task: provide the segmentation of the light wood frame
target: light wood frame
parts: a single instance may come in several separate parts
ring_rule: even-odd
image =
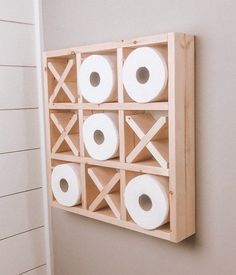
[[[67,49],[45,52],[44,58],[45,107],[48,156],[48,175],[50,180],[51,169],[58,163],[72,162],[80,164],[81,168],[82,192],[82,204],[74,207],[65,207],[57,203],[53,196],[49,185],[49,190],[51,206],[139,232],[174,242],[179,242],[195,233],[195,152],[194,129],[194,36],[181,33],[167,33],[158,35],[115,42],[71,48]],[[120,158],[104,161],[98,161],[86,156],[82,135],[79,135],[79,145],[75,154],[68,152],[57,153],[52,151],[51,139],[54,133],[51,129],[50,118],[54,113],[73,112],[78,115],[79,134],[82,132],[84,113],[89,110],[93,112],[108,111],[115,111],[119,113]],[[162,102],[154,102],[143,104],[135,103],[127,99],[122,81],[122,68],[124,60],[129,52],[140,46],[166,47],[168,54],[168,101]],[[130,219],[125,208],[123,196],[124,190],[131,173],[135,174],[146,173],[169,177],[170,223],[153,230],[146,230],[141,228]],[[85,102],[80,94],[78,83],[78,68],[85,57],[94,53],[99,54],[115,54],[117,58],[117,82],[118,102],[95,104]],[[126,149],[128,145],[124,135],[129,127],[125,121],[130,120],[129,125],[134,129],[137,125],[135,118],[136,112],[142,111],[166,111],[169,116],[163,116],[145,133],[139,129],[140,140],[136,147],[132,148],[132,154],[128,156],[128,163]],[[64,87],[71,98],[71,102],[53,102],[51,95],[59,92],[58,87],[63,87],[66,75],[75,62],[76,68],[77,96],[73,97],[71,93]],[[168,160],[160,154],[153,152],[151,139],[164,124],[168,124],[168,141],[167,148]],[[100,202],[102,197],[109,201],[109,206],[113,209],[96,211],[97,206],[96,201],[92,205],[88,203],[88,194],[87,185],[88,179],[94,181],[99,188],[100,194],[96,199]],[[151,151],[162,162],[160,166],[150,161],[132,162],[134,156],[136,156],[143,146],[148,146]],[[64,70],[61,76],[56,74],[57,85],[53,91],[50,74],[55,60],[65,65]],[[114,169],[111,179],[107,179],[107,186],[103,186],[96,177],[97,170]],[[119,207],[116,206],[107,192],[119,181],[120,198]],[[112,216],[110,212],[116,213]]]

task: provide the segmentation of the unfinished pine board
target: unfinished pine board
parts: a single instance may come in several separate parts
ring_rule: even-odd
[[[37,86],[34,84],[38,82],[37,81],[36,68],[26,67],[7,67],[3,66],[5,67],[0,67],[0,109],[8,109],[31,108],[38,108],[38,101]]]
[[[142,233],[174,242],[178,242],[195,233],[195,214],[194,135],[194,37],[191,35],[175,33],[166,33],[158,35],[131,39],[114,42],[84,46],[47,52],[44,53],[45,106],[48,153],[48,176],[50,180],[52,168],[59,164],[73,162],[81,165],[82,197],[82,204],[72,207],[65,207],[59,204],[51,194],[51,206],[70,212],[88,217]],[[148,46],[167,51],[166,59],[168,67],[168,101],[153,102],[142,104],[134,102],[128,97],[123,85],[122,74],[123,62],[131,51],[142,46]],[[145,173],[168,177],[169,183],[170,222],[154,230],[145,230],[134,223],[127,213],[123,196],[125,188],[131,178]],[[111,102],[99,104],[92,104],[84,101],[79,90],[79,68],[84,59],[93,54],[116,54],[117,60],[116,72],[117,76],[117,102]],[[119,157],[103,161],[99,161],[92,158],[86,152],[81,134],[84,120],[91,113],[114,111],[119,114]],[[65,128],[69,121],[60,128],[68,113],[77,114],[79,118],[75,121],[79,130],[77,134],[79,141],[75,146],[77,151],[67,147],[59,151],[53,150],[53,146],[58,138],[58,134],[50,125],[51,116],[62,114],[56,123],[58,131],[66,135]],[[72,92],[68,91],[67,83],[70,79],[76,86],[78,90]],[[61,69],[56,78],[51,65]],[[49,192],[51,192],[49,183]]]
[[[41,265],[45,264],[46,260],[45,258],[44,233],[44,228],[39,228],[34,230],[20,234],[10,238],[5,239],[0,242],[0,262],[1,270],[4,270],[4,275],[8,275],[19,274],[26,271]]]
[[[121,103],[123,104],[117,103],[103,103],[99,104],[87,103],[49,103],[49,109],[68,110],[151,110],[158,110],[163,111],[168,110],[168,102],[153,102],[148,104],[132,103]]]
[[[0,154],[1,179],[1,181],[5,183],[1,185],[0,192],[0,197],[1,197],[38,188],[42,187],[41,174],[41,164],[40,149],[35,150],[23,151],[4,154]],[[13,163],[15,163],[18,165],[14,165],[14,174],[12,171]]]
[[[195,149],[194,136],[194,37],[190,35],[178,34],[179,35],[169,34],[168,52],[169,72],[168,92],[169,102],[169,143],[170,165],[169,187],[170,189],[170,206],[172,210],[170,213],[170,218],[172,227],[171,240],[175,240],[179,241],[191,235],[195,232],[195,161],[194,153]]]
[[[0,21],[0,35],[1,39],[0,48],[1,55],[0,56],[0,65],[23,66],[36,66],[35,47],[35,31],[34,26],[30,25],[21,24],[17,24],[9,22]]]
[[[0,128],[4,133],[4,135],[1,135],[0,142],[0,153],[4,153],[8,152],[24,150],[30,149],[39,148],[40,144],[39,135],[38,109],[23,109],[21,110],[4,110],[0,111]]]
[[[17,22],[21,23],[34,24],[34,13],[32,12],[34,9],[34,2],[31,0],[20,0],[22,1],[14,0],[0,0],[0,7],[1,5],[0,14],[0,20],[4,20]]]
[[[0,234],[0,240],[38,227],[43,226],[44,222],[43,212],[43,208],[42,201],[43,203],[42,188],[34,190],[0,198],[0,217],[1,215],[0,224],[1,229]]]

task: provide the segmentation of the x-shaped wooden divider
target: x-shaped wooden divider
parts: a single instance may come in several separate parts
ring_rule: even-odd
[[[167,117],[162,116],[156,121],[151,114],[136,114],[138,115],[126,116],[126,121],[131,128],[133,130],[140,140],[133,150],[129,154],[126,159],[128,163],[134,162],[140,152],[146,147],[151,154],[156,160],[163,168],[168,168],[168,144],[167,139],[161,139],[155,140],[155,137],[162,128],[166,125],[167,121]]]
[[[108,205],[116,217],[120,219],[120,197],[119,192],[114,192],[116,191],[117,183],[119,182],[120,178],[120,174],[114,169],[104,168],[98,167],[88,168],[88,173],[100,192],[98,195],[90,205],[89,208],[90,211],[95,211],[100,208],[105,206],[101,203],[105,200],[105,201]]]
[[[51,113],[50,117],[60,133],[61,134],[56,142],[52,148],[52,153],[56,153],[62,144],[64,140],[67,144],[73,153],[74,155],[78,156],[79,154],[78,146],[79,142],[79,138],[78,134],[69,134],[71,130],[77,121],[77,114],[73,114],[73,115],[65,113]]]
[[[74,93],[71,88],[69,88],[67,83],[65,83],[66,78],[68,75],[73,66],[74,66],[75,62],[73,59],[69,59],[67,64],[64,70],[60,76],[60,73],[55,67],[52,62],[48,62],[48,67],[53,75],[57,81],[58,82],[54,90],[49,99],[50,104],[51,103],[54,102],[54,101],[58,94],[61,88],[63,90],[73,104],[76,100],[76,95],[75,97]]]

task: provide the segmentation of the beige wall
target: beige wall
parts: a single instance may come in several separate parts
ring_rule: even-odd
[[[235,18],[236,2],[232,0],[224,1],[214,0],[184,0],[180,1],[174,0],[142,0],[101,0],[97,1],[81,0],[44,0],[44,15],[45,49],[52,49],[153,34],[169,31],[189,32],[196,35],[196,126],[197,218],[197,235],[179,244],[173,244],[89,219],[80,217],[57,210],[53,210],[53,234],[56,275],[122,275],[143,274],[152,275],[156,274],[165,275],[173,274],[188,275],[232,275],[236,274],[236,205],[236,107],[236,47]]]

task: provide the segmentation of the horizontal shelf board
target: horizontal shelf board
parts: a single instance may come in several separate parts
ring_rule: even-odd
[[[79,53],[90,53],[115,50],[118,48],[125,48],[149,45],[167,44],[168,40],[168,33],[163,33],[165,34],[161,34],[152,36],[140,37],[132,39],[123,40],[115,42],[105,43],[96,44],[92,45],[88,45],[71,48],[45,52],[45,56],[48,57],[56,57],[69,55]]]
[[[118,103],[104,103],[100,104],[84,103],[53,103],[49,104],[49,109],[70,110],[68,109],[77,110],[81,109],[84,110],[159,110],[163,111],[168,110],[168,102],[154,102],[142,104],[136,103],[120,103],[116,102]]]
[[[111,212],[104,210],[102,211],[92,212],[81,208],[81,206],[70,207],[66,207],[61,205],[55,201],[52,201],[51,204],[52,207],[58,208],[66,211],[84,216],[115,225],[128,229],[142,233],[148,235],[155,237],[162,238],[160,239],[170,240],[170,234],[171,232],[168,225],[163,226],[158,229],[152,230],[146,230],[141,228],[137,225],[131,221],[128,221],[120,220],[109,215],[106,214]]]
[[[64,152],[62,153],[52,153],[51,156],[52,159],[71,162],[81,163],[111,168],[129,170],[144,173],[149,173],[164,176],[169,176],[169,169],[165,169],[154,165],[156,162],[152,160],[149,160],[138,163],[125,163],[121,162],[117,159],[102,161],[95,160],[91,158],[87,157],[81,157],[75,156],[70,152]]]

